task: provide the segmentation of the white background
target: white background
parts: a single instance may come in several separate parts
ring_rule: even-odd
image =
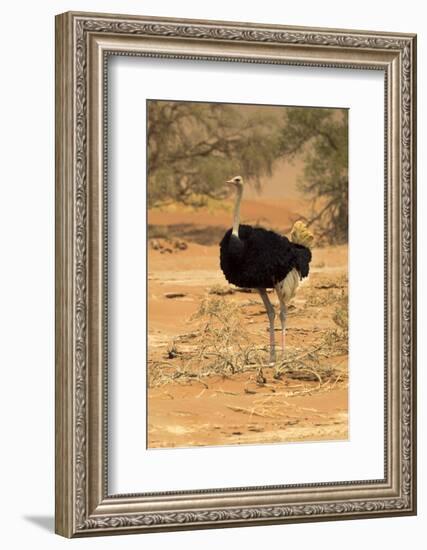
[[[384,219],[384,73],[377,71],[358,71],[228,63],[203,63],[192,61],[117,57],[110,60],[109,75],[109,189],[110,193],[109,242],[109,313],[110,321],[109,344],[109,423],[110,465],[109,489],[112,494],[190,489],[273,485],[315,482],[383,479],[384,341],[383,235]],[[350,410],[349,440],[341,441],[245,446],[241,445],[180,449],[146,450],[146,366],[145,327],[146,289],[141,282],[146,280],[145,234],[146,227],[145,143],[146,98],[179,99],[349,108],[350,208],[349,216]]]
[[[307,549],[317,548],[340,549],[373,548],[379,545],[384,549],[423,548],[422,535],[427,529],[425,498],[427,486],[425,474],[426,404],[419,398],[419,516],[414,517],[161,534],[66,541],[52,534],[54,486],[54,410],[53,405],[54,325],[53,300],[54,264],[53,260],[54,176],[54,14],[70,9],[200,18],[223,19],[286,24],[419,32],[419,96],[425,95],[424,22],[421,2],[408,0],[404,3],[383,0],[346,3],[335,1],[282,3],[272,0],[257,2],[217,0],[213,2],[147,0],[143,2],[96,0],[36,3],[17,1],[2,6],[2,22],[1,151],[0,233],[1,237],[0,303],[1,319],[1,443],[2,447],[0,475],[2,532],[1,543],[4,548],[131,548],[159,549],[171,545],[178,549],[231,547],[236,544],[251,549],[265,546]],[[425,228],[426,194],[422,184],[425,180],[425,164],[419,159],[419,282],[425,277]],[[424,288],[419,284],[419,395],[426,391],[425,361],[425,311],[427,307]],[[425,150],[426,117],[424,105],[419,101],[419,152]]]

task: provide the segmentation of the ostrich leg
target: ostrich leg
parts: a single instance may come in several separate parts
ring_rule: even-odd
[[[274,364],[276,359],[275,346],[274,322],[275,318],[275,311],[273,306],[270,301],[267,293],[265,289],[257,289],[263,301],[264,305],[266,309],[269,320],[270,344],[270,364]]]
[[[281,342],[282,354],[282,358],[284,357],[285,347],[286,327],[287,307],[282,294],[280,286],[276,286],[276,291],[278,298],[280,306],[280,310],[281,332]]]

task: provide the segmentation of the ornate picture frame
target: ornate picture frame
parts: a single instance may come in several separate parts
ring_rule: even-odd
[[[56,511],[56,533],[68,537],[254,525],[407,515],[416,514],[416,213],[416,35],[407,34],[261,25],[245,23],[188,20],[70,12],[56,16]],[[191,491],[117,495],[108,493],[107,369],[106,308],[106,145],[107,58],[112,55],[178,58],[211,61],[282,64],[312,67],[332,67],[383,71],[385,79],[384,116],[386,132],[384,146],[386,204],[385,227],[386,326],[384,478],[354,481]]]

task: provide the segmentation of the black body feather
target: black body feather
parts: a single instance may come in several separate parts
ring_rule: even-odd
[[[261,228],[244,225],[239,225],[239,238],[233,235],[231,228],[226,232],[220,244],[220,266],[228,282],[240,287],[249,288],[271,288],[284,279],[294,267],[303,279],[309,272],[309,264],[311,260],[311,251],[306,247],[292,242],[287,238],[272,231]]]

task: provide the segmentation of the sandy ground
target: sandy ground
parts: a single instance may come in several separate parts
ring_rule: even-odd
[[[219,296],[211,296],[212,289],[227,290],[228,286],[219,267],[219,239],[229,224],[229,210],[217,212],[149,212],[149,223],[159,235],[149,241],[149,333],[148,446],[152,448],[326,440],[342,440],[348,438],[348,352],[341,336],[338,350],[331,344],[325,347],[324,339],[337,332],[337,305],[342,304],[347,288],[347,246],[314,249],[310,276],[300,287],[289,309],[286,357],[299,357],[298,368],[293,371],[292,361],[278,376],[274,367],[254,365],[234,373],[228,370],[212,372],[204,371],[201,363],[192,373],[182,368],[187,359],[196,353],[201,339],[194,338],[204,321],[191,319],[205,298],[222,300],[225,305],[237,306],[244,330],[248,332],[252,343],[264,351],[266,359],[268,340],[267,319],[259,295],[235,291]],[[298,200],[282,205],[276,201],[246,201],[243,205],[243,222],[255,223],[268,215],[270,226],[285,231],[305,206]],[[278,321],[276,336],[277,346],[281,340]],[[300,369],[305,360],[308,370]]]
[[[293,381],[272,379],[260,388],[250,380],[250,375],[236,375],[227,379],[216,376],[209,377],[206,386],[195,382],[183,385],[170,385],[150,391],[149,447],[184,447],[200,445],[223,445],[253,443],[276,443],[280,442],[347,439],[347,389],[339,387],[329,391],[316,392],[317,384],[312,382],[303,384]]]

